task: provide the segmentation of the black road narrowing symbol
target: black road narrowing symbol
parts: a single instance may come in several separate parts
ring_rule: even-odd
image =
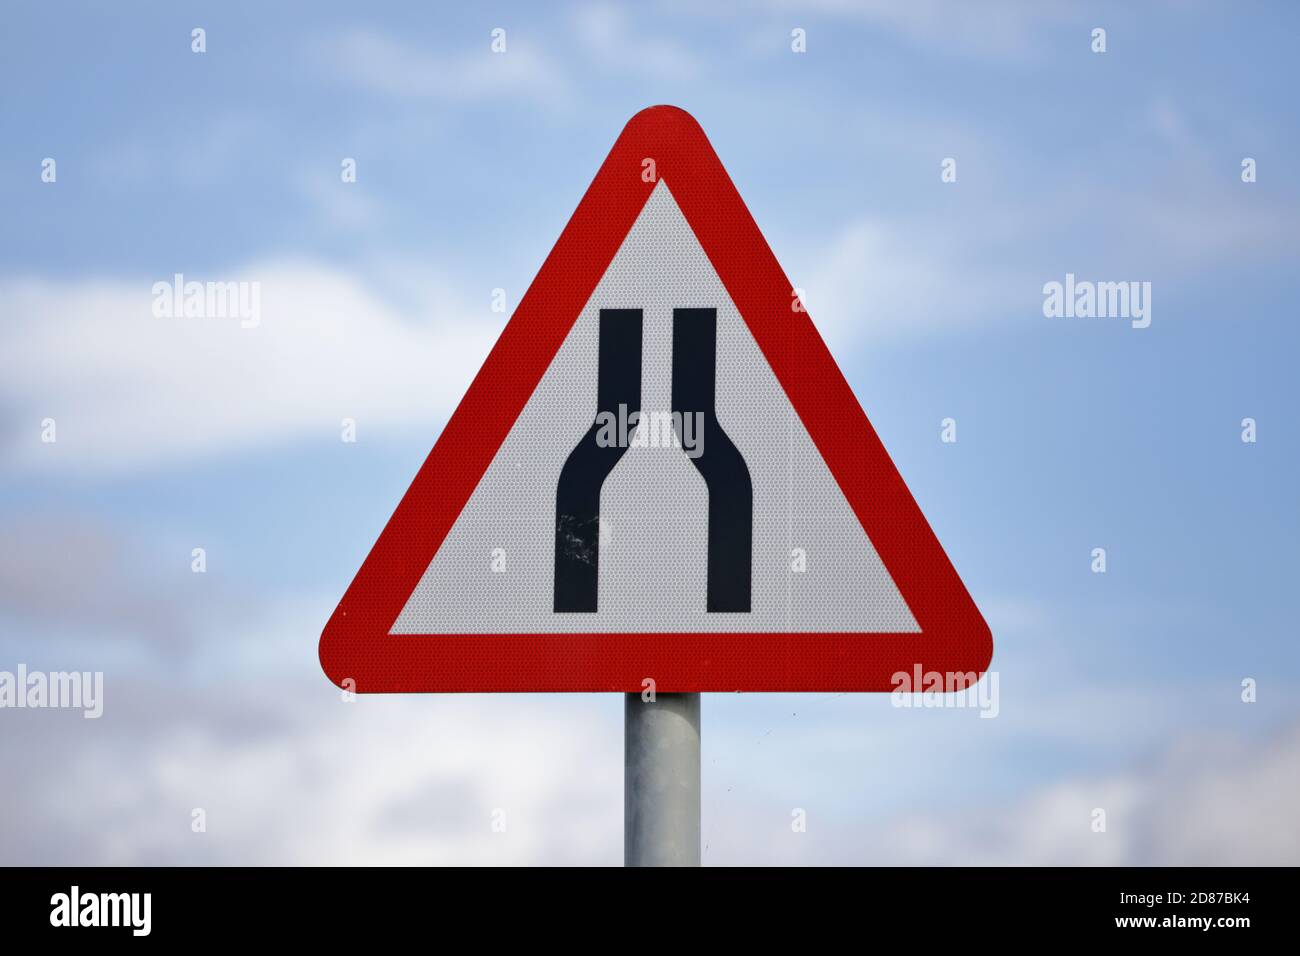
[[[674,426],[683,445],[682,422],[697,414],[704,427],[698,437],[701,452],[690,459],[706,483],[708,497],[707,612],[750,612],[751,606],[752,556],[752,482],[744,458],[719,423],[715,409],[717,316],[715,308],[674,308],[672,366],[672,406]],[[597,442],[598,424],[594,422],[567,458],[557,481],[554,590],[554,612],[596,612],[598,588],[600,495],[603,483],[626,451],[626,446]],[[603,412],[617,417],[621,403],[625,409],[640,409],[642,349],[642,311],[638,309],[600,309],[597,382],[597,419]]]
[[[752,549],[752,482],[744,458],[717,421],[715,404],[717,316],[715,308],[680,308],[674,310],[672,396],[674,419],[679,429],[687,414],[703,413],[703,453],[691,460],[705,481],[708,491],[708,544],[707,611],[712,612],[750,612],[751,606]]]
[[[554,589],[555,612],[596,612],[597,604],[600,493],[603,483],[627,449],[620,445],[602,445],[597,441],[598,425],[594,422],[567,458],[557,482]],[[638,309],[601,309],[599,315],[597,390],[597,417],[602,411],[617,414],[620,403],[631,409],[640,409],[642,352],[642,311]]]

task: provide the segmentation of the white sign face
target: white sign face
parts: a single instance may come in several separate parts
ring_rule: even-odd
[[[788,632],[910,633],[921,629],[664,182],[658,183],[551,364],[391,628],[390,634],[442,634]]]

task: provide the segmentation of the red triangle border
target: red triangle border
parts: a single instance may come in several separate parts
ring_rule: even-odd
[[[659,692],[892,691],[897,673],[983,674],[992,656],[992,635],[806,312],[792,311],[792,287],[696,120],[679,108],[656,105],[630,119],[569,222],[324,629],[318,650],[322,667],[334,684],[360,692],[639,692],[650,677]],[[642,161],[648,157],[671,192],[921,628],[920,633],[718,633],[389,635],[389,630],[476,487],[656,185],[642,180]]]

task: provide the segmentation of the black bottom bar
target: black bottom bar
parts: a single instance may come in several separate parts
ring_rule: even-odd
[[[158,868],[154,869],[30,868],[0,870],[0,928],[9,952],[34,952],[13,946],[39,936],[40,952],[136,941],[132,925],[70,928],[50,924],[60,896],[135,893],[150,893],[148,937],[170,943],[202,942],[206,945],[289,940],[299,952],[308,941],[373,949],[378,940],[449,942],[486,931],[496,941],[516,933],[533,936],[549,927],[607,942],[628,937],[628,918],[646,919],[645,908],[627,905],[648,893],[681,892],[686,881],[694,898],[727,907],[729,918],[693,924],[692,939],[723,934],[730,941],[786,935],[805,942],[874,942],[885,936],[933,946],[988,947],[1046,939],[1132,940],[1138,947],[1207,939],[1222,952],[1262,934],[1278,940],[1294,926],[1294,869],[914,869],[742,870],[707,867],[696,871],[525,870],[460,870],[453,874],[407,869],[338,869]]]

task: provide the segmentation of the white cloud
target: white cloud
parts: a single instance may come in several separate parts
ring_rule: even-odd
[[[811,317],[835,355],[845,354],[855,346],[985,330],[996,324],[1041,322],[1042,283],[1062,277],[1062,272],[1044,270],[1032,236],[1043,235],[1043,244],[1070,231],[1078,248],[1067,261],[1082,273],[1127,277],[1171,276],[1196,282],[1209,266],[1217,269],[1289,261],[1300,247],[1286,205],[1243,204],[1221,189],[1192,206],[1172,191],[1138,196],[1108,185],[1088,183],[1050,205],[996,201],[959,217],[861,218],[847,221],[824,242],[811,243],[788,258],[790,280],[802,290]],[[1120,226],[1098,222],[1097,209],[1126,210]]]
[[[484,31],[479,48],[452,56],[414,45],[374,30],[359,29],[340,33],[316,42],[313,52],[320,67],[333,77],[347,81],[369,91],[391,97],[427,99],[448,102],[472,102],[505,97],[522,97],[551,104],[567,93],[569,84],[560,66],[520,34],[506,33],[507,49],[502,53],[492,53],[490,32]]]
[[[1300,726],[1293,726],[1277,737],[1258,741],[1208,736],[1182,740],[1155,763],[1103,778],[1074,780],[1050,786],[1009,807],[987,807],[946,819],[904,818],[878,835],[885,855],[901,862],[988,865],[1297,865],[1300,861],[1300,816],[1294,799],[1300,790]],[[1090,826],[1094,808],[1106,810],[1106,833],[1093,832]]]
[[[832,240],[814,254],[797,259],[802,270],[792,274],[792,281],[806,292],[804,300],[816,326],[836,354],[862,342],[879,342],[928,335],[948,329],[975,326],[1000,308],[1005,311],[1022,288],[1029,289],[1028,303],[1037,289],[1028,277],[1018,282],[1009,271],[980,273],[969,268],[955,243],[915,238],[885,221],[864,219],[849,223]]]
[[[608,3],[592,3],[577,9],[575,16],[577,34],[590,58],[606,69],[639,73],[665,80],[691,79],[700,72],[702,65],[700,58],[684,44],[663,36],[648,36],[640,24],[633,26],[625,9]]]
[[[770,0],[772,7],[791,13],[814,13],[842,19],[859,21],[896,35],[916,46],[996,61],[1034,59],[1047,42],[1043,32],[1048,28],[1079,16],[1060,0],[1025,3],[1015,0],[986,0],[978,4],[955,0],[915,0],[905,3],[880,0]],[[1086,51],[1087,33],[1082,33],[1080,51]]]
[[[618,695],[375,695],[347,704],[316,670],[315,639],[331,600],[301,597],[260,608],[243,621],[208,625],[195,666],[159,671],[106,667],[104,717],[88,722],[75,712],[23,710],[4,715],[12,730],[0,737],[0,763],[17,771],[0,796],[0,864],[618,863],[621,858],[621,702]],[[1048,743],[1063,751],[1060,736],[1035,732],[1032,718],[1010,740],[988,738],[1023,703],[1006,699],[1003,718],[988,722],[971,712],[896,712],[878,695],[708,695],[704,759],[706,864],[1294,864],[1300,860],[1300,725],[1258,739],[1188,729],[1162,752],[1106,773],[1015,772],[1015,786],[987,789],[1008,747],[1019,763]],[[197,806],[208,812],[208,833],[191,833],[190,812]],[[790,830],[792,807],[808,810],[808,833]],[[1107,810],[1107,833],[1091,832],[1091,811]],[[490,829],[496,808],[506,811],[506,833]],[[1091,722],[1088,709],[1068,700],[1061,707]],[[1111,742],[1123,728],[1098,733]]]
[[[616,700],[372,695],[347,704],[323,678],[308,685],[246,682],[182,691],[119,681],[106,675],[104,716],[94,723],[63,712],[13,712],[25,740],[10,739],[3,747],[7,767],[25,767],[24,779],[0,794],[0,863],[103,865],[191,864],[424,864],[617,863],[621,861],[621,720]],[[206,812],[207,833],[190,830],[193,809]],[[492,830],[494,819],[505,820],[504,833]]]
[[[0,396],[9,420],[2,453],[10,466],[104,472],[193,459],[281,440],[309,437],[338,442],[342,418],[356,418],[359,440],[377,428],[414,423],[434,427],[453,409],[499,332],[500,317],[487,312],[487,295],[478,310],[459,305],[443,284],[428,283],[419,316],[405,317],[356,277],[316,263],[255,263],[217,275],[186,274],[186,280],[261,282],[261,320],[255,328],[242,328],[240,318],[155,318],[151,285],[170,276],[136,280],[8,280],[0,282],[0,295],[8,304],[8,317],[0,329]],[[56,421],[57,443],[41,443],[41,421],[48,417]]]
[[[825,786],[797,802],[808,810],[808,832],[796,835],[789,827],[791,800],[787,794],[750,793],[749,800],[729,800],[726,813],[710,813],[712,857],[717,863],[737,859],[760,864],[816,863],[846,865],[1033,865],[1064,866],[1297,865],[1300,861],[1300,816],[1294,798],[1300,790],[1300,725],[1292,725],[1281,733],[1257,739],[1202,734],[1185,736],[1155,758],[1137,762],[1129,770],[1051,780],[1011,800],[967,795],[944,806],[887,815],[864,812],[855,817],[841,806],[829,806]],[[967,775],[988,775],[989,767],[971,753],[949,767],[949,789],[956,795],[973,782]],[[876,760],[884,775],[875,786],[890,786],[899,767]],[[1093,811],[1099,808],[1106,812],[1106,832],[1092,831]],[[903,785],[910,794],[924,798],[928,792],[914,780]]]
[[[105,717],[89,723],[73,712],[21,711],[5,718],[18,723],[0,744],[4,765],[21,771],[0,796],[0,842],[4,864],[617,864],[621,858],[621,703],[616,695],[372,696],[345,704],[325,681],[217,680],[203,688],[134,683],[107,675]],[[873,761],[882,768],[876,785],[924,793],[868,743],[846,755],[827,748],[824,727],[813,725],[767,754],[761,741],[732,754],[744,758],[729,774],[706,760],[705,861],[713,864],[1094,865],[1295,865],[1300,859],[1300,818],[1293,801],[1300,779],[1300,727],[1261,741],[1196,736],[1125,772],[1050,782],[1017,798],[967,798],[943,807],[884,816],[835,796],[852,778],[852,762]],[[716,722],[710,754],[731,753],[742,738]],[[190,832],[190,811],[197,806],[208,812],[208,833]],[[791,808],[807,809],[808,833],[791,831]],[[1091,832],[1092,810],[1106,809],[1107,832]],[[492,832],[493,811],[505,810],[507,832]],[[948,768],[958,775],[983,765],[974,762]]]

